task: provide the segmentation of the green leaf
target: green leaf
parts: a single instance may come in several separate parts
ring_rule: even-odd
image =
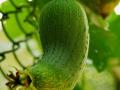
[[[18,7],[23,5],[27,5],[28,3],[27,4],[26,0],[15,0],[11,1],[13,0],[9,0],[5,1],[4,3],[2,3],[0,8],[2,12],[7,13],[7,12],[11,12],[13,13],[8,13],[8,18],[4,21],[4,25],[7,33],[9,34],[12,39],[15,39],[20,37],[21,39],[21,37],[24,38],[23,36],[25,36],[25,34],[30,33],[36,30],[35,24],[36,26],[38,25],[36,25],[37,21],[33,20],[33,17],[35,16],[31,15],[31,18],[29,18],[29,19],[33,25],[32,25],[25,19],[29,17],[28,16],[30,16],[29,14],[31,13],[31,8],[26,7],[22,7],[22,9],[16,12],[16,10],[17,8]],[[12,3],[10,2],[12,1]],[[18,6],[16,7],[14,6],[16,6]],[[13,4],[14,2],[14,5]]]
[[[12,0],[16,6],[19,6],[28,5],[28,4],[27,0]]]
[[[10,0],[7,0],[1,4],[0,5],[0,11],[4,12],[15,11],[15,7],[11,4]]]
[[[116,46],[116,42],[117,40],[115,35],[109,31],[107,31],[101,28],[94,25],[95,24],[90,24],[90,31],[89,29],[90,33],[90,42],[89,57],[92,61],[93,59],[94,66],[98,69],[96,70],[100,71],[104,70],[107,64],[107,62],[110,57],[114,56],[114,47]]]
[[[114,52],[116,57],[120,58],[120,15],[117,15],[113,12],[107,19],[107,20],[109,24],[109,30],[116,35],[117,39],[116,43],[117,43],[115,47],[113,48],[115,48]]]
[[[6,27],[6,31],[10,36],[12,38],[22,37],[20,36],[23,35],[17,23],[15,16],[15,14],[11,14],[9,15],[9,19],[7,19],[4,23],[5,29]]]
[[[35,29],[34,27],[27,22],[24,21],[26,17],[28,14],[27,10],[25,9],[23,9],[23,11],[19,13],[17,13],[9,14],[9,19],[6,20],[4,24],[5,24],[5,27],[8,34],[13,38],[22,37],[20,36],[25,34],[21,31],[23,30],[27,33],[33,32]]]

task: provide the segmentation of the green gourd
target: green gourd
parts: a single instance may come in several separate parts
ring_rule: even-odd
[[[79,78],[79,76],[82,66],[83,65],[88,53],[89,42],[88,25],[86,15],[83,9],[79,3],[75,0],[53,0],[44,6],[41,12],[39,24],[40,30],[40,38],[41,40],[44,53],[42,57],[36,64],[31,67],[27,68],[25,71],[30,77],[32,81],[33,86],[38,90],[72,90],[76,84]]]

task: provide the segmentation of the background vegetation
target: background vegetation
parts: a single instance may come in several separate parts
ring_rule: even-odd
[[[79,83],[76,86],[74,90],[120,90],[120,36],[120,5],[119,0],[78,0],[83,6],[87,14],[89,23],[90,43],[89,54],[87,62],[86,60],[86,65],[83,66],[84,69],[81,75]],[[0,33],[0,90],[6,90],[10,89],[4,84],[10,79],[6,76],[11,72],[9,71],[16,71],[15,67],[16,68],[20,70],[24,70],[23,69],[32,65],[39,59],[42,54],[42,50],[41,45],[39,38],[38,29],[39,31],[38,23],[40,12],[44,5],[48,3],[51,0],[0,0],[0,26],[1,24]],[[20,89],[18,90],[24,90],[24,87],[19,86],[16,87]]]

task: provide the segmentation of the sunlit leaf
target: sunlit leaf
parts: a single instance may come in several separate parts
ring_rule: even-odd
[[[8,12],[16,10],[15,9],[15,7],[11,4],[10,0],[7,0],[1,4],[0,5],[0,11],[4,12]]]
[[[5,27],[8,34],[13,38],[21,37],[21,34],[23,37],[25,33],[23,33],[23,31],[27,33],[33,32],[35,29],[35,27],[34,27],[26,21],[25,20],[28,14],[29,14],[28,9],[24,9],[24,7],[21,12],[10,14],[8,14],[8,17],[10,17],[6,20],[4,22]]]

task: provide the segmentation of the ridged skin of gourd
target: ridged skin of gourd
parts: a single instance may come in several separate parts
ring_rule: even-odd
[[[88,52],[89,42],[88,25],[86,15],[80,4],[77,1],[73,0],[53,0],[44,6],[44,7],[41,12],[39,24],[40,28],[40,38],[41,40],[44,53],[41,59],[33,66],[27,69],[26,71],[29,75],[32,80],[33,87],[34,85],[37,90],[72,90],[77,82],[78,78],[79,80],[79,75],[83,64],[87,56]]]

